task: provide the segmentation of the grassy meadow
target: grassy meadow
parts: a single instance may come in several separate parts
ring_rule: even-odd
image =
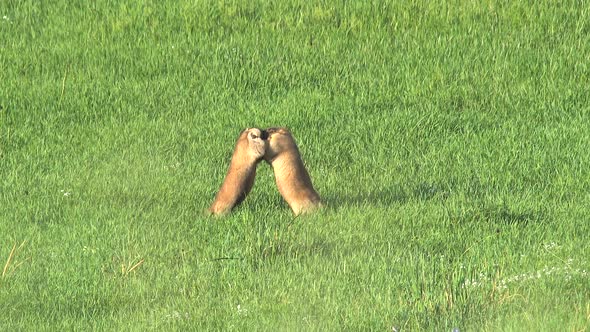
[[[126,330],[319,331],[586,331],[590,330],[590,6],[586,1],[244,1],[230,0],[130,1],[0,0],[0,331]],[[224,178],[235,141],[242,128],[286,126],[292,130],[315,185],[327,207],[316,214],[295,219],[277,191],[271,167],[259,163],[255,187],[244,203],[226,218],[212,219],[203,215]]]

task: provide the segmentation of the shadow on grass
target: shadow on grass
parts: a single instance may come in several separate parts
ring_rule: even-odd
[[[516,225],[525,226],[536,223],[546,222],[551,219],[548,214],[544,209],[534,210],[529,209],[522,211],[503,204],[484,207],[477,209],[473,209],[460,213],[455,217],[458,221],[467,223],[475,221],[489,222],[501,225]]]
[[[388,206],[396,204],[403,204],[409,201],[425,201],[437,198],[445,199],[449,197],[449,191],[438,185],[422,182],[409,189],[406,189],[400,186],[394,186],[376,189],[368,192],[360,192],[353,194],[327,194],[322,197],[328,206],[334,208],[349,207],[372,206]]]
[[[263,259],[267,259],[279,256],[285,256],[291,258],[317,256],[330,256],[333,251],[332,245],[328,242],[317,239],[308,243],[292,242],[288,240],[280,241],[261,247],[259,253],[259,258]]]
[[[527,225],[531,223],[536,223],[543,222],[547,220],[547,213],[544,211],[532,211],[534,210],[519,211],[512,209],[505,205],[494,207],[484,210],[484,216],[486,219],[498,222],[502,224],[515,225],[515,224],[522,225]]]
[[[277,240],[258,247],[254,254],[246,258],[249,264],[256,269],[263,267],[270,262],[287,260],[288,261],[295,261],[306,260],[315,257],[331,257],[334,252],[333,246],[330,242],[319,239],[316,239],[310,242],[302,243],[292,239],[284,239],[282,240]]]

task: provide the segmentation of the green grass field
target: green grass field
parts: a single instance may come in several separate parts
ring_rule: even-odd
[[[248,1],[70,1],[0,0],[0,331],[122,330],[327,331],[582,331],[590,329],[590,4],[584,1]],[[239,208],[223,219],[210,219],[202,216],[223,180],[237,135],[244,127],[288,126],[293,132],[316,188],[328,206],[318,214],[294,219],[276,188],[271,167],[261,162],[253,191]]]

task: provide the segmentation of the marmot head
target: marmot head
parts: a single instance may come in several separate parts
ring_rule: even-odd
[[[257,128],[247,128],[241,133],[239,141],[243,141],[247,140],[247,152],[249,156],[253,157],[257,161],[262,159],[265,154],[267,146],[267,141],[263,135],[263,131]]]
[[[290,132],[287,128],[283,127],[279,127],[277,128],[269,128],[263,131],[262,136],[267,140],[266,152],[263,158],[269,163],[280,154],[285,151],[289,151],[295,149],[295,151],[298,151],[295,141],[292,136]]]

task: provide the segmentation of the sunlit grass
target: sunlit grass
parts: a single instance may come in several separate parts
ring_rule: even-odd
[[[590,89],[587,61],[590,55],[589,7],[582,3],[489,3],[380,2],[315,3],[296,1],[235,1],[125,2],[5,1],[0,4],[0,275],[0,330],[370,330],[582,330],[590,328],[588,222],[589,191]],[[214,221],[203,216],[225,174],[236,136],[244,127],[288,126],[292,130],[314,183],[328,207],[316,215],[294,218],[278,193],[270,166],[260,163],[253,193],[228,217]]]

